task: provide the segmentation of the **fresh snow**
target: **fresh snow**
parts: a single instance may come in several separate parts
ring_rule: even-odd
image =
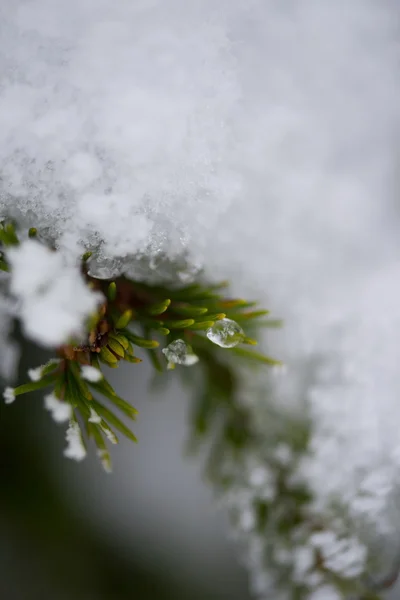
[[[28,377],[32,380],[30,381],[36,382],[41,380],[43,372],[43,366],[39,366],[39,367],[31,369],[28,370]]]
[[[64,451],[64,456],[71,459],[79,462],[86,457],[86,450],[84,446],[80,429],[78,423],[74,421],[70,421],[66,434],[67,447]]]
[[[92,292],[85,283],[76,265],[67,263],[62,252],[54,252],[37,241],[31,240],[25,240],[19,246],[9,249],[7,254],[12,270],[10,290],[19,303],[19,315],[23,324],[26,335],[45,346],[56,346],[67,342],[71,336],[80,336],[84,331],[85,319],[91,314],[95,312],[101,298],[99,294]]]
[[[83,365],[81,368],[81,372],[83,379],[87,380],[87,381],[95,383],[100,381],[104,377],[103,376],[101,372],[98,368],[88,365]]]
[[[14,402],[16,397],[15,394],[14,388],[10,387],[6,387],[3,393],[4,400],[6,404],[10,404]]]
[[[90,415],[88,421],[92,423],[99,424],[100,424],[102,419],[101,418],[97,412],[91,407],[90,408]]]
[[[54,421],[58,423],[62,423],[70,420],[72,413],[72,409],[71,405],[67,402],[61,400],[53,393],[49,393],[44,398],[44,403],[45,407],[51,414]]]
[[[203,266],[207,279],[230,278],[237,295],[258,299],[285,321],[285,329],[264,335],[268,351],[286,363],[287,372],[248,383],[250,389],[268,384],[268,392],[254,396],[253,405],[261,423],[267,395],[283,411],[306,413],[313,422],[309,453],[296,467],[296,476],[314,491],[315,510],[325,513],[333,498],[341,498],[355,522],[367,514],[378,537],[398,539],[398,512],[394,498],[400,486],[399,402],[400,384],[398,332],[400,328],[400,204],[398,198],[398,143],[400,130],[399,5],[393,0],[316,1],[212,0],[72,0],[64,5],[47,0],[3,0],[0,9],[0,124],[3,138],[0,150],[0,214],[14,216],[21,226],[36,226],[61,254],[46,251],[36,242],[27,242],[9,254],[14,270],[10,284],[18,306],[0,310],[1,336],[6,340],[11,313],[20,314],[26,334],[49,346],[78,331],[98,300],[84,288],[74,261],[86,246],[100,252],[92,266],[94,272],[124,272],[149,278],[171,276],[171,263],[179,259],[180,281],[196,277]],[[311,600],[338,598],[333,588],[317,587]],[[265,590],[270,582],[266,573],[256,572],[256,589]],[[244,489],[261,480],[260,466],[255,459],[255,473],[243,485]]]

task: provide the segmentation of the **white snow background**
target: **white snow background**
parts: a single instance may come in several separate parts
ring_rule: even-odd
[[[314,364],[305,399],[314,418],[313,459],[306,474],[323,506],[327,496],[337,492],[359,511],[360,490],[374,498],[376,513],[388,513],[389,499],[400,477],[400,344],[400,209],[398,173],[400,120],[400,58],[399,5],[391,0],[247,0],[68,0],[3,0],[0,6],[0,213],[15,216],[21,224],[43,228],[69,258],[78,254],[81,242],[102,243],[103,256],[124,258],[142,254],[154,259],[187,255],[194,268],[202,267],[211,279],[230,278],[237,295],[255,297],[285,320],[285,329],[269,340],[270,351],[288,363],[287,375],[276,380],[276,398],[283,403],[299,407],[299,387],[305,368]]]

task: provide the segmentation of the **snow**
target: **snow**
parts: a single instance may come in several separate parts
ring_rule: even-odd
[[[39,367],[33,369],[29,369],[28,372],[28,377],[34,382],[40,381],[40,380],[42,377],[43,370],[43,366],[39,366]]]
[[[143,0],[71,0],[65,7],[50,0],[3,0],[0,10],[0,123],[3,142],[0,148],[0,213],[15,216],[20,225],[34,225],[63,252],[57,255],[27,241],[9,255],[14,271],[11,282],[26,333],[42,344],[51,345],[78,331],[97,302],[83,285],[73,260],[86,246],[100,252],[92,269],[169,278],[173,261],[179,259],[183,279],[197,276],[202,266],[208,279],[230,278],[238,295],[258,299],[286,322],[284,330],[264,334],[269,352],[285,361],[287,372],[248,383],[249,388],[268,386],[268,396],[280,410],[308,415],[313,426],[308,455],[301,458],[293,476],[313,490],[315,513],[325,515],[333,498],[339,498],[356,525],[367,516],[376,535],[397,536],[400,523],[393,499],[400,484],[399,405],[400,251],[400,205],[398,199],[398,142],[400,134],[398,4],[392,0],[340,2],[237,0]],[[253,400],[253,411],[261,418],[266,405],[266,391]],[[320,587],[311,600],[338,598],[332,588]],[[259,571],[253,575],[261,590],[270,584],[268,576]],[[291,456],[280,450],[275,458],[286,465]]]
[[[87,381],[95,383],[100,381],[104,377],[103,376],[101,372],[98,368],[88,365],[83,365],[81,368],[81,372],[83,379],[87,380]]]
[[[88,420],[89,422],[97,424],[100,424],[102,419],[101,418],[95,410],[91,407],[90,408],[90,416]]]
[[[233,72],[234,59],[230,53],[226,27],[225,0],[216,8],[211,0],[136,2],[121,1],[117,6],[109,0],[75,0],[63,7],[48,0],[19,1],[7,0],[1,6],[1,53],[2,92],[0,98],[0,124],[5,142],[1,147],[2,181],[0,208],[42,226],[46,224],[58,239],[68,233],[68,245],[92,238],[103,241],[105,255],[123,256],[150,248],[154,251],[182,252],[195,229],[188,226],[196,206],[194,220],[202,230],[224,210],[237,186],[234,170],[225,154],[232,140],[231,123],[239,93]]]
[[[100,427],[102,427],[102,430],[105,434],[108,440],[113,444],[117,444],[118,442],[118,441],[115,435],[109,428],[104,426],[104,424]]]
[[[74,421],[70,421],[69,426],[66,433],[66,440],[68,444],[67,448],[64,451],[64,456],[78,462],[84,459],[86,455],[86,451],[85,447],[83,443],[82,437],[78,423]]]
[[[10,287],[11,292],[19,302],[19,313],[26,335],[45,346],[56,346],[67,342],[70,337],[82,335],[86,318],[95,311],[101,298],[99,294],[92,292],[85,283],[76,264],[68,264],[62,252],[54,252],[35,240],[25,240],[17,247],[10,248],[6,253],[12,269]]]
[[[14,388],[10,387],[6,387],[3,393],[3,396],[6,404],[10,404],[14,402],[16,397],[15,395]]]
[[[107,451],[103,449],[99,449],[97,452],[99,458],[101,462],[105,472],[109,474],[112,473],[112,466],[111,464],[109,455]]]
[[[317,548],[321,551],[321,555],[327,568],[334,573],[349,578],[360,576],[364,573],[367,555],[366,547],[361,545],[357,539],[350,537],[346,539],[340,539],[332,532],[327,531],[319,533],[313,534],[310,539],[311,545]]]
[[[44,404],[46,409],[51,413],[53,420],[57,423],[62,423],[70,420],[72,413],[72,407],[68,402],[60,400],[54,393],[49,393],[44,398]]]
[[[60,359],[50,359],[46,364],[38,366],[38,367],[30,369],[28,369],[28,375],[31,380],[32,381],[36,382],[41,380],[43,376],[44,370],[52,365],[56,365],[60,363]]]
[[[267,468],[263,466],[258,465],[250,470],[249,481],[250,486],[261,487],[265,485],[270,482],[271,476]]]

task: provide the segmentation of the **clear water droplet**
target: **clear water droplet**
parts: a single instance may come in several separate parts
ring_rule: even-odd
[[[233,320],[226,318],[214,322],[214,325],[207,330],[207,337],[214,343],[224,348],[230,348],[234,347],[244,340],[245,334],[240,325]]]
[[[167,347],[162,350],[167,359],[171,363],[176,364],[180,364],[185,366],[189,366],[193,365],[197,363],[199,359],[194,353],[191,347],[182,339],[178,339],[169,344]]]

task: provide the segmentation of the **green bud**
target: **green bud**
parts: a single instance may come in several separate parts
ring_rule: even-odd
[[[90,251],[86,251],[82,256],[82,260],[83,262],[87,262],[91,257],[93,254],[94,253]]]
[[[115,282],[111,282],[108,287],[107,296],[109,300],[109,301],[113,302],[116,298],[117,292],[117,287]]]
[[[171,299],[166,299],[161,302],[153,305],[146,309],[147,314],[154,316],[160,315],[164,313],[167,310],[171,303]]]
[[[100,359],[106,362],[107,363],[113,364],[118,363],[118,359],[107,347],[103,347],[100,352],[99,355]]]
[[[108,343],[108,347],[116,354],[122,358],[124,357],[125,353],[125,351],[121,344],[115,339],[111,338],[109,338]]]
[[[199,322],[196,322],[192,325],[190,326],[190,330],[204,330],[209,328],[213,326],[215,322],[216,321],[203,321]]]
[[[189,306],[176,306],[174,305],[171,310],[175,313],[180,314],[184,316],[193,317],[200,316],[205,314],[208,312],[208,308],[204,307],[194,306],[187,305]]]
[[[184,320],[166,321],[165,320],[165,325],[167,325],[167,328],[172,329],[183,329],[188,328],[195,323],[195,319],[188,319]]]
[[[128,325],[132,318],[133,314],[132,310],[128,309],[120,316],[115,325],[116,329],[122,329],[126,327]]]

